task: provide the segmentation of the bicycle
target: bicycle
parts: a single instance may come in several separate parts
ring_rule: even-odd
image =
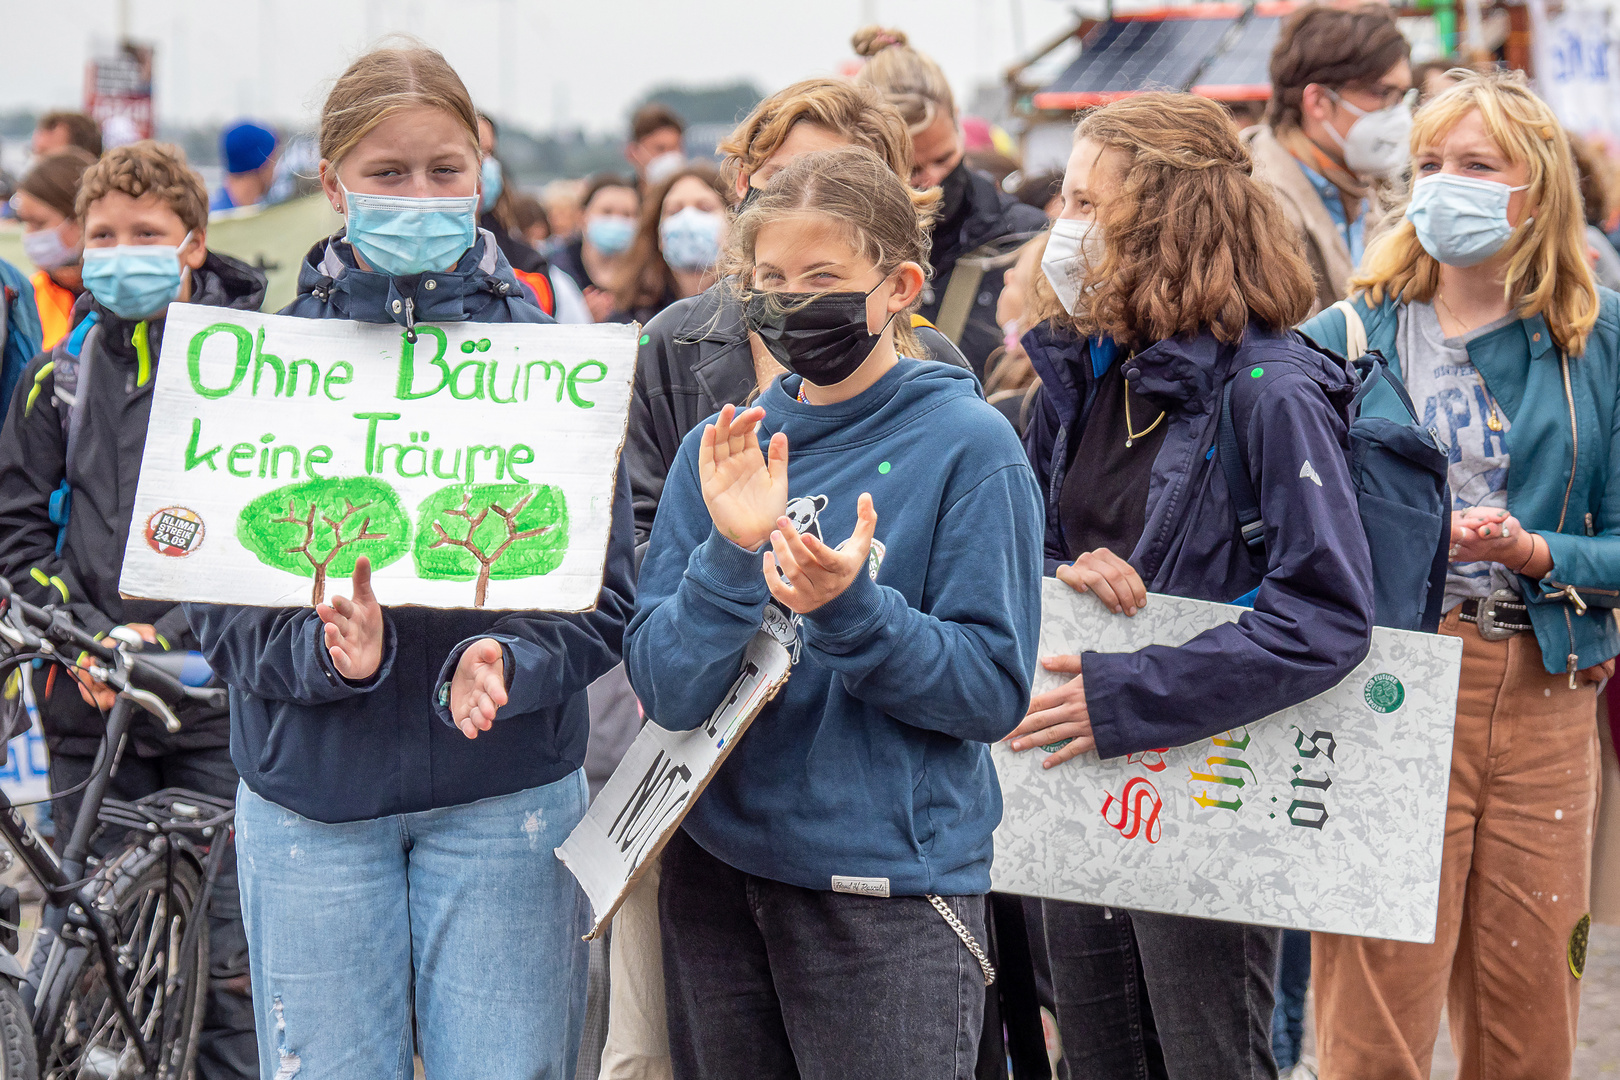
[[[117,693],[70,838],[59,859],[0,791],[0,834],[47,898],[26,971],[18,961],[20,905],[11,889],[0,920],[0,1080],[187,1080],[194,1066],[207,1000],[209,943],[208,904],[231,833],[235,807],[228,801],[170,788],[130,803],[106,797],[136,710],[142,710],[172,733],[182,726],[173,709],[190,701],[223,709],[228,698],[196,654],[144,653],[92,637],[60,609],[35,607],[15,596],[9,583],[0,577],[0,679],[34,659],[61,665],[77,678],[76,656],[85,657],[89,674]],[[91,858],[91,843],[102,825],[129,831],[128,838],[102,860]]]

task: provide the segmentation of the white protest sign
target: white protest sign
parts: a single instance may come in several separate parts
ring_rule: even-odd
[[[555,853],[575,876],[592,904],[595,922],[587,939],[599,936],[650,862],[655,859],[754,718],[786,682],[792,665],[789,650],[763,629],[750,640],[738,678],[707,722],[690,731],[672,732],[648,721],[581,821]]]
[[[126,596],[262,606],[310,606],[344,584],[360,555],[369,557],[381,602],[438,607],[578,611],[593,608],[600,590],[639,331],[634,325],[419,324],[413,343],[399,326],[295,318],[176,303],[169,308],[120,588]]]
[[[1116,907],[1415,942],[1433,941],[1462,642],[1454,638],[1378,628],[1367,659],[1335,688],[1307,702],[1201,743],[1102,761],[1093,752],[1046,770],[1040,749],[1015,753],[1000,743],[993,750],[1006,810],[996,836],[991,885],[995,890]],[[1049,578],[1044,583],[1040,655],[1133,651],[1150,645],[1179,646],[1206,629],[1238,619],[1242,608],[1153,594],[1135,617],[1111,614],[1096,598]],[[1056,688],[1065,678],[1040,670],[1034,692]]]

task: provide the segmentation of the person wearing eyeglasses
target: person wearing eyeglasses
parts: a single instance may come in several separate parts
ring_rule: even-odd
[[[1303,241],[1317,290],[1316,309],[1324,308],[1348,295],[1349,281],[1382,217],[1376,190],[1380,181],[1400,176],[1408,163],[1412,80],[1410,49],[1387,4],[1372,3],[1346,9],[1316,5],[1302,7],[1283,23],[1269,64],[1272,90],[1264,122],[1243,133],[1257,177],[1272,188]]]

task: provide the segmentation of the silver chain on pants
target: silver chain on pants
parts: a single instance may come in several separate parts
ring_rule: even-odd
[[[996,973],[987,955],[977,942],[967,927],[958,917],[941,896],[929,894],[927,899],[964,944],[981,968],[985,986],[993,985]]]

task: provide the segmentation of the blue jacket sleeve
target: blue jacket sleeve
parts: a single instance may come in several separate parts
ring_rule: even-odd
[[[442,721],[452,723],[444,687],[452,677],[462,654],[472,643],[487,637],[500,642],[513,665],[507,673],[509,697],[500,714],[515,716],[561,704],[582,691],[619,661],[626,624],[634,610],[635,582],[633,574],[634,530],[627,470],[621,462],[616,483],[612,524],[604,569],[603,586],[593,611],[571,614],[513,612],[499,617],[487,632],[461,641],[449,654],[440,672],[433,704]]]
[[[1268,568],[1252,607],[1235,622],[1208,630],[1178,648],[1154,646],[1131,653],[1083,653],[1082,668],[1087,703],[1099,755],[1109,758],[1157,747],[1186,745],[1291,707],[1333,687],[1364,659],[1370,645],[1374,609],[1370,559],[1341,439],[1343,427],[1318,386],[1300,375],[1281,378],[1256,400],[1247,431],[1247,460],[1264,518]]]
[[[963,739],[992,742],[1014,729],[1027,709],[1039,635],[1041,558],[1036,539],[1042,521],[1039,490],[1030,471],[1021,464],[1004,467],[982,480],[943,513],[933,539],[928,579],[939,583],[924,600],[924,611],[910,606],[904,596],[862,574],[837,598],[806,616],[806,646],[842,677],[849,694],[908,724]]]
[[[187,617],[211,669],[231,688],[257,698],[303,704],[326,704],[365,693],[381,684],[392,669],[397,650],[394,624],[385,611],[384,656],[377,672],[364,682],[351,682],[336,672],[325,644],[321,620],[313,609],[185,604]]]
[[[747,644],[760,628],[769,592],[763,576],[762,555],[742,548],[716,532],[702,498],[696,470],[695,442],[689,439],[682,447],[668,476],[641,571],[638,609],[628,632],[625,652],[628,675],[650,719],[669,730],[691,730],[707,720],[737,677]]]

